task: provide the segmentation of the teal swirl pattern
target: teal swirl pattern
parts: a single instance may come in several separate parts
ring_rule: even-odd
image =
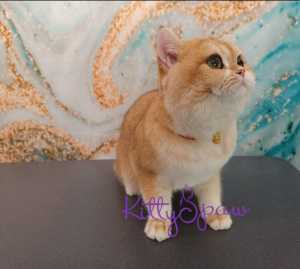
[[[247,110],[242,116],[239,123],[240,130],[239,145],[236,154],[264,155],[282,158],[289,161],[299,169],[300,167],[300,56],[300,24],[299,20],[300,12],[300,2],[290,2],[280,4],[262,17],[260,21],[248,25],[238,30],[235,34],[238,45],[244,49],[250,62],[253,66],[256,74],[257,81],[257,85],[252,102]]]

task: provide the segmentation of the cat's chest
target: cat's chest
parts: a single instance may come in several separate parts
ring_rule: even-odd
[[[161,171],[163,177],[171,183],[174,189],[180,189],[186,186],[194,186],[198,184],[204,183],[212,176],[218,173],[232,155],[235,147],[235,139],[236,141],[235,131],[223,137],[223,141],[219,144],[215,144],[212,142],[192,143],[185,146],[181,145],[170,147],[169,152],[165,151],[164,161],[162,159],[163,167]]]

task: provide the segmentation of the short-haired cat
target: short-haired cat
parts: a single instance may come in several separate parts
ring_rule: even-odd
[[[230,43],[214,38],[197,38],[185,41],[181,40],[171,31],[165,28],[160,28],[157,34],[156,41],[156,50],[159,75],[158,88],[143,95],[133,104],[124,117],[116,153],[115,171],[123,184],[128,195],[140,194],[146,203],[153,197],[162,197],[166,204],[162,210],[163,218],[154,211],[148,218],[145,228],[145,232],[148,237],[160,241],[167,239],[169,235],[168,230],[172,208],[171,201],[172,193],[187,186],[192,187],[200,202],[214,207],[222,206],[220,171],[232,155],[236,146],[237,134],[237,119],[244,108],[255,82],[255,77],[240,50]],[[217,230],[229,229],[232,224],[231,215],[208,215],[206,222],[212,229]]]

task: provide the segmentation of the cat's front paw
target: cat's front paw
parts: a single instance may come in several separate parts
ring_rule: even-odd
[[[146,236],[151,239],[156,240],[160,242],[169,238],[169,233],[170,221],[155,219],[149,218],[147,221],[144,232],[145,232]]]
[[[232,220],[230,215],[209,215],[206,220],[207,224],[214,230],[225,230],[230,229],[230,228],[232,224]]]

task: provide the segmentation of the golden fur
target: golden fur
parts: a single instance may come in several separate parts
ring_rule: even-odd
[[[220,170],[232,155],[235,147],[237,135],[236,122],[239,114],[245,106],[251,88],[254,84],[254,77],[248,65],[241,66],[237,64],[237,57],[241,52],[228,42],[212,38],[181,41],[170,31],[164,28],[158,32],[156,48],[158,61],[159,81],[159,89],[151,91],[142,96],[136,101],[125,115],[121,129],[119,142],[117,148],[117,158],[115,164],[115,170],[125,188],[127,194],[141,194],[145,202],[154,197],[161,196],[168,205],[163,207],[164,220],[158,219],[158,212],[154,212],[149,218],[144,231],[148,237],[160,241],[168,238],[168,223],[167,217],[172,212],[171,199],[173,191],[188,186],[193,187],[200,202],[216,207],[221,205],[221,195]],[[212,229],[228,229],[232,222],[230,216],[217,216],[208,218],[208,223]],[[207,63],[208,56],[215,54],[221,55],[224,64],[224,69],[213,69]],[[220,135],[219,144],[212,142],[216,133]]]

